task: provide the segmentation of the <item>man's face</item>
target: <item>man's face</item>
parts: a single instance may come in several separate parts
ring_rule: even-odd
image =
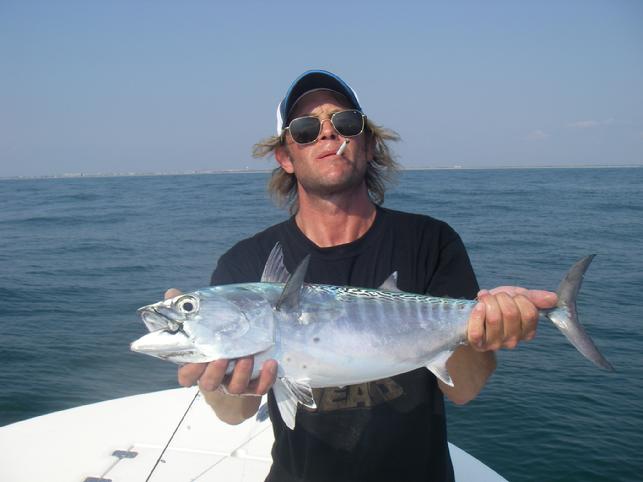
[[[349,138],[350,142],[341,155],[335,154],[346,138],[339,135],[330,122],[330,116],[336,112],[352,108],[341,96],[328,91],[316,91],[306,95],[297,102],[290,117],[292,119],[303,116],[314,116],[322,120],[322,127],[317,141],[309,144],[301,145],[294,142],[288,131],[286,135],[286,147],[277,152],[277,159],[284,170],[289,173],[294,173],[297,179],[299,189],[310,195],[325,197],[342,193],[358,188],[363,184],[368,160],[371,155],[370,146],[366,146],[366,135],[363,133],[358,136]]]

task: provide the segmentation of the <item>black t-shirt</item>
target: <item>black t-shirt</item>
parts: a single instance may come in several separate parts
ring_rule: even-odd
[[[453,481],[453,470],[448,450],[443,396],[432,373],[424,368],[378,381],[345,387],[314,389],[314,397],[318,407],[315,411],[299,406],[294,430],[288,429],[282,421],[273,396],[269,393],[269,410],[275,437],[272,453],[273,463],[267,482],[307,481],[341,482],[368,481]],[[223,284],[258,281],[270,252],[277,242],[282,244],[285,266],[291,272],[306,255],[311,255],[305,282],[373,288],[378,288],[394,271],[398,272],[398,287],[403,291],[456,298],[474,298],[478,290],[477,282],[463,243],[455,231],[445,223],[426,216],[404,213],[378,207],[374,223],[364,236],[351,243],[327,248],[319,248],[301,232],[292,218],[238,243],[220,258],[211,280],[212,284]]]

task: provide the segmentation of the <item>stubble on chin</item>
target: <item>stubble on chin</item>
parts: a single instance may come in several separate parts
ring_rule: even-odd
[[[318,196],[324,198],[332,197],[349,193],[360,188],[365,180],[365,168],[360,170],[357,166],[351,164],[351,169],[339,176],[328,175],[299,180],[298,181],[300,185],[308,194]]]

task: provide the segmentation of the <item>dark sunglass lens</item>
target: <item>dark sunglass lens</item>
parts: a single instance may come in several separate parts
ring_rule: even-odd
[[[296,143],[309,143],[314,141],[318,136],[320,129],[320,120],[314,117],[302,117],[291,120],[289,128],[291,134]]]
[[[363,117],[361,113],[357,111],[343,111],[335,114],[332,119],[333,124],[338,132],[343,136],[349,137],[359,135],[363,128]]]

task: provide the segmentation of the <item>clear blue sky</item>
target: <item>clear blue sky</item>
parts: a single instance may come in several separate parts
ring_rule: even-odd
[[[461,166],[465,167],[582,164],[643,164],[643,4],[640,0],[379,2],[327,1],[323,2],[67,1],[0,0],[0,176],[47,175],[75,172],[177,171],[226,168],[270,168],[273,160],[252,160],[251,145],[275,130],[275,107],[293,78],[309,68],[324,68],[338,73],[356,89],[368,117],[401,133],[403,141],[395,147],[403,166]]]

